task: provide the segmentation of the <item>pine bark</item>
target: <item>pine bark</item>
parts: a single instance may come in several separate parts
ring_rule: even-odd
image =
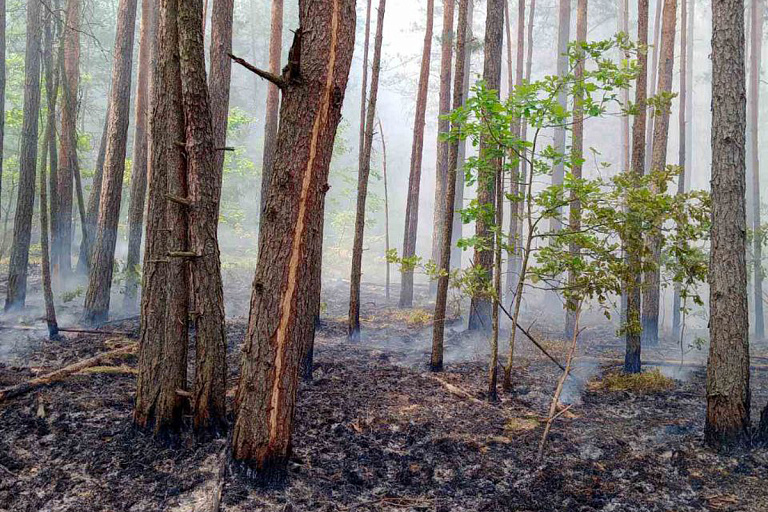
[[[759,128],[760,106],[760,85],[762,66],[762,55],[764,12],[762,0],[752,0],[751,12],[751,40],[749,100],[748,107],[749,123],[750,165],[752,201],[753,243],[753,284],[754,330],[755,340],[762,340],[765,336],[765,329],[763,285],[764,273],[762,262],[762,247],[765,237],[757,235],[762,232],[761,227],[760,160]]]
[[[641,332],[640,328],[641,300],[641,276],[642,262],[639,248],[642,243],[642,234],[636,214],[630,210],[628,215],[631,225],[627,231],[625,243],[629,271],[624,283],[624,289],[626,297],[625,330],[626,348],[624,368],[625,373],[639,373],[641,369]],[[647,119],[647,74],[648,64],[647,53],[641,51],[638,56],[638,73],[636,81],[635,100],[637,111],[633,122],[631,172],[638,176],[644,174],[645,164],[645,131]],[[648,18],[649,4],[648,0],[638,0],[638,22],[637,39],[640,46],[648,46]]]
[[[104,165],[106,156],[107,138],[109,131],[110,122],[109,115],[111,109],[108,103],[98,152],[90,192],[86,208],[86,221],[85,225],[87,234],[87,238],[86,243],[82,243],[79,250],[79,254],[77,266],[77,273],[81,275],[87,275],[90,269],[92,252],[90,246],[87,242],[95,239],[101,198],[101,191],[103,180]],[[58,263],[59,259],[58,255],[54,252],[54,276],[58,276]],[[56,248],[58,244],[54,243],[52,247]],[[55,195],[52,199],[52,211],[53,209],[53,201]],[[54,238],[58,235],[54,234]]]
[[[661,49],[660,45],[662,29],[662,16],[665,0],[656,0],[654,29],[652,52],[651,76],[649,85],[650,89],[649,93],[649,97],[653,97],[658,94],[657,85]],[[652,163],[653,141],[656,117],[652,116],[648,118],[646,129],[645,171],[647,172]]]
[[[559,0],[558,15],[557,75],[561,77],[565,76],[569,71],[568,45],[570,41],[571,9],[571,0]],[[566,130],[564,126],[554,128],[554,150],[559,154],[566,155]],[[553,168],[552,183],[554,186],[562,185],[564,179],[565,171],[564,165],[561,161]],[[558,102],[564,111],[568,108],[568,99],[566,90],[563,87],[558,95]],[[562,228],[562,221],[559,215],[552,218],[550,222],[550,227],[551,231],[556,232]]]
[[[646,271],[643,278],[642,315],[642,342],[649,346],[659,345],[659,323],[661,272],[661,232],[662,226],[658,225],[652,227],[648,233],[647,240],[648,251],[653,263],[653,268]],[[673,78],[675,34],[677,0],[664,0],[657,94],[671,93]],[[654,117],[653,148],[650,171],[662,171],[666,166],[671,106],[665,106],[658,115]],[[663,190],[655,190],[656,193],[663,193]]]
[[[710,345],[707,372],[707,407],[705,431],[705,441],[712,447],[722,447],[738,443],[746,438],[750,417],[749,348],[749,330],[747,288],[745,191],[746,187],[746,94],[744,0],[715,0],[712,5],[712,219],[709,284],[710,288]]]
[[[275,156],[276,139],[279,119],[280,91],[274,83],[267,83],[267,94],[265,118],[264,145],[262,164],[261,205],[263,209],[266,204],[266,200],[272,179],[272,169]],[[283,0],[272,0],[271,7],[271,20],[269,50],[269,71],[274,74],[279,74],[282,51],[283,17]]]
[[[449,130],[450,122],[442,117],[450,113],[451,101],[451,68],[453,56],[454,32],[454,20],[455,0],[443,0],[443,25],[441,41],[441,58],[439,104],[438,132],[437,151],[434,212],[433,219],[432,260],[436,262],[440,261],[440,245],[442,226],[443,212],[446,175],[447,171],[448,143],[440,140]],[[436,281],[431,283],[431,289],[436,290]]]
[[[72,274],[73,202],[75,169],[79,166],[77,152],[77,119],[78,107],[77,92],[79,88],[80,74],[79,68],[80,62],[81,0],[67,0],[63,39],[64,51],[62,89],[63,87],[63,102],[61,116],[61,125],[57,193],[58,201],[56,247],[60,278],[64,284]]]
[[[411,155],[409,179],[406,207],[404,229],[403,249],[402,254],[403,258],[412,258],[415,254],[418,225],[418,218],[426,110],[428,97],[434,14],[434,0],[427,0],[427,16],[416,104]],[[413,269],[406,269],[401,272],[401,287],[399,301],[399,307],[404,308],[412,307],[413,299]],[[452,0],[444,0],[444,22],[443,38],[445,35],[449,4],[451,8],[450,13],[450,26],[453,20]],[[440,106],[442,111],[443,99],[442,67],[441,69],[441,85]],[[443,57],[445,57],[446,40],[443,40]],[[440,174],[440,164],[438,163],[436,174]],[[450,86],[450,70],[447,78]],[[450,66],[450,53],[448,57],[448,66]],[[443,146],[438,142],[438,148]],[[449,53],[450,49],[450,41],[448,47]],[[449,31],[453,28],[448,26]]]
[[[236,401],[237,415],[232,438],[232,457],[244,472],[257,480],[270,481],[283,478],[291,451],[291,440],[300,362],[312,335],[316,305],[311,288],[317,284],[316,271],[322,250],[322,222],[333,143],[340,117],[354,46],[356,12],[354,0],[301,0],[299,4],[299,30],[293,48],[300,51],[297,63],[300,81],[290,81],[283,91],[274,165],[275,180],[270,188],[259,235],[259,258],[254,280],[248,331],[246,336]]]
[[[139,55],[135,112],[135,128],[130,190],[130,202],[128,212],[128,249],[125,266],[126,282],[124,294],[124,311],[129,314],[137,310],[137,296],[140,278],[141,248],[146,200],[148,161],[148,134],[151,64],[154,53],[153,47],[156,33],[156,25],[155,4],[150,0],[142,0],[142,11],[139,46]]]
[[[457,169],[458,177],[456,182],[451,247],[452,252],[451,259],[452,265],[456,268],[462,268],[462,254],[463,250],[458,246],[458,240],[462,239],[463,231],[463,221],[461,215],[461,211],[464,207],[464,184],[463,169],[466,158],[467,140],[459,141],[457,161]],[[464,58],[465,60],[463,80],[464,100],[466,100],[466,93],[469,89],[470,77],[471,60],[473,33],[472,27],[473,19],[473,0],[468,2],[467,9],[466,41],[464,50],[465,54]]]
[[[222,58],[228,61],[229,48],[217,49],[211,54],[212,84],[219,78],[225,81],[213,87],[210,100],[205,65],[202,0],[183,0],[179,5],[179,43],[182,96],[186,134],[186,156],[189,180],[189,222],[191,251],[195,254],[191,262],[192,290],[195,332],[195,378],[192,402],[194,413],[194,427],[198,432],[223,433],[226,428],[226,353],[227,345],[220,256],[217,233],[222,183],[222,170],[217,161],[214,140],[222,137],[221,127],[214,133],[211,100],[215,97],[219,103],[215,113],[226,131],[226,113],[228,109],[228,84],[222,73]],[[231,45],[231,2],[227,6],[219,0],[214,4],[215,16],[212,22],[212,36],[217,37],[214,46]]]
[[[21,149],[19,159],[19,179],[17,203],[14,224],[13,239],[10,258],[5,312],[25,307],[29,254],[35,191],[36,165],[38,146],[38,132],[41,92],[42,11],[41,0],[31,0],[27,2],[26,18],[27,24],[26,39],[24,97],[21,139]]]
[[[488,89],[493,90],[498,94],[500,87],[504,21],[504,10],[505,0],[489,0],[487,9],[483,79]],[[501,159],[495,159],[487,164],[487,168],[480,170],[477,181],[477,199],[479,204],[492,209],[496,206],[501,207],[501,205],[495,205],[495,175],[501,171]],[[468,330],[477,330],[490,331],[492,320],[492,302],[489,297],[484,295],[472,297]],[[475,249],[475,265],[480,267],[490,284],[493,272],[493,239],[484,244],[482,249]],[[476,220],[476,238],[487,241],[491,236],[492,224],[481,217]],[[480,142],[480,158],[486,160],[492,142],[486,138]]]
[[[366,113],[368,94],[368,65],[369,57],[370,35],[371,18],[372,0],[367,0],[365,29],[365,33],[363,51],[362,76],[361,93],[360,118],[359,121],[358,144],[358,169],[363,166],[365,147],[366,119]]]
[[[572,164],[571,173],[573,180],[581,180],[583,168],[584,128],[584,122],[583,91],[577,87],[574,96],[571,160]],[[588,20],[588,0],[577,0],[577,16],[576,41],[580,44],[586,43]],[[566,304],[565,339],[574,339],[576,334],[579,300],[570,298]],[[577,195],[572,192],[570,197],[569,212],[569,230],[574,233],[581,231],[581,204]],[[573,72],[577,83],[583,79],[585,62],[584,53],[580,50],[580,57]],[[580,257],[580,248],[577,243],[571,242],[569,247],[570,257],[574,260]],[[574,288],[578,286],[578,276],[570,272],[568,278],[568,286]]]
[[[432,350],[430,364],[430,369],[436,372],[443,370],[443,356],[445,323],[449,280],[447,273],[450,266],[452,235],[454,220],[454,216],[450,209],[455,203],[458,163],[459,145],[458,141],[453,141],[449,146],[445,195],[443,199],[445,207],[444,212],[439,268],[443,271],[438,279],[433,326]],[[459,0],[455,72],[455,77],[464,77],[470,53],[466,50],[470,32],[468,28],[470,7],[472,0]],[[464,104],[466,91],[465,81],[456,79],[453,84],[453,108],[457,109]],[[493,381],[492,386],[495,390],[495,371],[496,365],[492,364],[491,368]]]
[[[688,172],[686,159],[688,134],[687,117],[687,103],[688,87],[687,83],[688,73],[688,54],[687,50],[688,38],[688,0],[681,0],[681,12],[680,21],[681,31],[680,50],[679,107],[678,130],[679,137],[678,154],[678,163],[680,170],[677,193],[680,195],[686,193],[686,176]],[[681,294],[681,286],[678,282],[674,284],[672,330],[676,340],[680,337],[682,327]]]
[[[93,245],[89,283],[85,298],[83,320],[86,325],[98,325],[108,320],[117,233],[122,195],[130,111],[131,80],[137,0],[119,0],[113,64],[108,134],[100,205],[96,235]]]
[[[186,161],[177,143],[185,139],[179,59],[179,39],[177,21],[179,0],[161,0],[155,13],[159,16],[155,68],[152,73],[150,113],[150,167],[145,251],[143,264],[139,369],[133,422],[139,427],[163,436],[180,428],[183,414],[188,408],[187,400],[176,392],[187,389],[187,357],[189,301],[189,263],[185,258],[171,257],[171,252],[189,252],[187,217],[185,206],[169,200],[169,194],[179,197],[188,197]]]
[[[380,73],[383,32],[383,25],[386,0],[380,0],[377,17],[377,27],[374,45],[374,53],[372,66],[371,87],[366,115],[364,149],[361,165],[359,169],[355,226],[350,283],[350,293],[348,323],[348,338],[352,341],[360,341],[360,290],[362,274],[362,262],[367,192],[369,179],[375,117]]]

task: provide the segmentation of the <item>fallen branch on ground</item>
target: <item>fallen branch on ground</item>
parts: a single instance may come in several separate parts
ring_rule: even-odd
[[[78,362],[47,374],[16,385],[5,388],[0,391],[0,402],[19,396],[38,388],[46,386],[61,381],[67,377],[91,367],[102,366],[107,362],[113,358],[133,353],[139,345],[135,343],[131,343],[118,348]]]

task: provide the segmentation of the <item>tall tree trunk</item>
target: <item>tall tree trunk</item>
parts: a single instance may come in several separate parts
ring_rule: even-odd
[[[626,298],[626,309],[624,326],[626,345],[624,369],[625,373],[639,373],[641,369],[641,323],[640,319],[641,297],[641,276],[642,262],[641,258],[642,236],[642,229],[635,213],[631,209],[628,213],[629,224],[624,242],[624,246],[631,275],[625,280],[624,287]],[[640,177],[644,172],[645,164],[645,130],[647,118],[647,73],[648,61],[646,52],[640,52],[638,56],[638,73],[636,81],[635,102],[637,113],[634,117],[632,135],[632,159],[630,172]],[[648,22],[649,0],[638,0],[638,24],[637,39],[639,45],[646,46],[648,39]]]
[[[661,225],[656,225],[649,231],[647,238],[647,243],[654,267],[646,271],[643,277],[642,316],[642,343],[651,346],[659,345],[659,327],[661,259]],[[673,78],[675,34],[677,0],[664,0],[664,5],[660,61],[657,94],[671,93]],[[650,171],[662,171],[666,166],[671,106],[665,106],[659,115],[655,116],[653,146],[653,151]],[[664,193],[664,190],[656,190],[657,193]]]
[[[142,11],[139,48],[139,56],[135,113],[135,127],[130,192],[130,203],[128,213],[128,250],[125,267],[126,281],[124,295],[124,311],[129,314],[137,309],[137,295],[140,277],[141,247],[146,199],[148,160],[149,86],[153,57],[156,53],[153,48],[156,32],[155,4],[150,0],[142,0]]]
[[[86,208],[86,220],[87,242],[92,242],[95,238],[101,199],[101,191],[103,180],[104,165],[106,156],[107,138],[110,120],[109,115],[111,108],[108,102],[97,158],[89,196]],[[81,275],[87,275],[91,266],[92,246],[90,243],[82,243],[79,250],[79,254],[77,266],[77,273]],[[58,273],[58,256],[54,252],[54,278]],[[58,244],[54,242],[53,247],[56,248]],[[55,240],[57,236],[56,233],[53,234]],[[53,198],[52,196],[52,212],[53,210]]]
[[[362,274],[362,262],[368,180],[370,172],[370,165],[374,126],[380,73],[384,15],[386,0],[380,0],[377,18],[377,27],[374,45],[374,53],[372,66],[371,89],[366,115],[364,149],[362,164],[359,170],[355,227],[350,284],[350,292],[348,326],[348,338],[353,341],[360,341],[360,289]]]
[[[156,52],[157,57],[152,74],[150,113],[150,164],[145,255],[143,263],[139,368],[134,415],[134,422],[138,427],[152,430],[157,434],[164,435],[179,428],[188,402],[176,392],[187,389],[187,363],[189,296],[189,264],[186,258],[171,257],[171,253],[189,252],[186,207],[168,199],[169,194],[178,197],[188,197],[186,161],[177,143],[185,138],[180,73],[177,15],[179,0],[161,0],[155,14],[159,16]]]
[[[521,86],[524,78],[525,26],[525,0],[518,0],[518,7],[516,72],[513,84],[511,57],[511,32],[509,10],[507,1],[506,8],[509,70],[509,89],[511,95],[514,86]],[[515,288],[516,278],[516,262],[519,257],[519,251],[521,239],[520,233],[521,221],[519,214],[522,201],[515,200],[510,202],[510,215],[508,233],[508,242],[512,248],[508,255],[506,279],[504,293],[508,294]],[[510,178],[510,193],[511,197],[517,197],[519,193],[521,180],[520,181],[521,162],[516,155],[509,155],[513,162],[513,166]],[[521,119],[514,119],[512,128],[514,135],[518,137],[522,135]]]
[[[483,78],[488,89],[498,92],[500,88],[501,67],[504,25],[504,10],[505,0],[489,0],[487,8]],[[501,161],[497,158],[485,169],[480,171],[477,181],[477,198],[479,205],[493,209],[495,202],[495,174],[501,171]],[[490,331],[492,319],[492,302],[490,297],[484,295],[472,297],[469,321],[469,330],[477,330]],[[488,243],[484,243],[482,249],[475,249],[475,265],[481,268],[489,282],[492,278],[493,268],[493,239]],[[476,237],[487,242],[492,235],[490,227],[484,219],[478,218],[476,222]],[[487,140],[481,140],[480,147],[480,159],[486,159],[492,141]]]
[[[693,70],[695,38],[694,32],[695,28],[695,12],[696,2],[691,0],[688,11],[687,50],[687,77],[688,91],[686,99],[687,103],[686,111],[687,117],[686,123],[688,128],[686,134],[687,138],[686,145],[686,161],[690,170],[692,171],[694,167],[693,150],[693,133],[694,129],[693,116],[694,112],[693,103],[693,99],[695,92],[693,76]],[[685,172],[687,190],[691,188],[692,172]]]
[[[559,0],[558,21],[557,66],[557,75],[561,77],[567,74],[569,70],[569,59],[567,53],[570,40],[571,10],[571,0]],[[558,154],[565,155],[566,151],[566,130],[564,126],[555,128],[554,135],[554,149]],[[561,162],[554,166],[552,178],[552,185],[562,185],[565,173],[564,164]],[[563,88],[558,96],[558,102],[563,110],[567,110],[568,104],[567,91]],[[559,215],[552,218],[550,222],[550,230],[557,232],[562,228],[562,222]]]
[[[372,0],[367,0],[364,43],[363,52],[362,74],[361,95],[360,116],[358,138],[358,167],[362,168],[363,164],[365,149],[366,119],[366,113],[368,94],[368,68],[369,54],[370,34],[371,18]]]
[[[762,66],[762,54],[764,11],[762,0],[752,0],[752,13],[750,69],[749,104],[749,141],[751,148],[752,206],[753,235],[754,315],[754,333],[756,341],[765,338],[765,324],[763,302],[763,283],[762,246],[765,236],[759,235],[761,231],[760,163],[759,158],[760,150],[759,139],[760,85]]]
[[[462,239],[463,229],[463,223],[461,215],[461,211],[464,207],[464,180],[463,169],[466,158],[467,146],[467,141],[463,140],[459,142],[457,161],[457,170],[458,176],[456,183],[451,246],[452,253],[451,258],[451,264],[456,268],[462,268],[462,254],[463,250],[458,246],[458,240]],[[465,63],[464,67],[463,82],[464,100],[466,100],[466,93],[469,89],[471,60],[473,33],[472,27],[473,15],[473,0],[469,0],[467,7],[467,16],[465,54],[464,59]]]
[[[494,264],[493,287],[495,297],[499,300],[502,296],[502,287],[501,283],[502,263],[503,229],[503,216],[504,182],[502,173],[498,173],[496,177],[496,204],[500,206],[495,209],[495,227]],[[491,347],[493,371],[495,375],[497,366],[500,327],[500,319],[499,315],[500,309],[495,302],[492,311],[492,332]],[[493,402],[498,401],[497,388],[495,384],[489,387],[488,401]],[[507,23],[509,23],[509,14],[507,8]],[[523,5],[525,0],[520,0]],[[509,30],[507,34],[509,37]]]
[[[444,204],[442,200],[445,192],[445,176],[447,172],[448,143],[440,140],[449,130],[450,122],[442,117],[450,113],[451,101],[451,67],[453,55],[454,34],[453,33],[455,0],[443,0],[443,25],[441,43],[441,59],[439,105],[438,132],[436,171],[434,212],[433,219],[432,261],[436,262],[440,261],[440,247],[443,213],[442,208]],[[436,292],[436,282],[432,281],[429,288]],[[414,230],[414,239],[416,235]]]
[[[572,162],[571,174],[574,180],[582,179],[584,136],[584,121],[583,92],[578,87],[574,94],[572,146]],[[578,44],[586,44],[588,21],[588,0],[577,0],[577,15],[576,40]],[[565,339],[573,339],[576,334],[579,302],[576,298],[569,298],[566,304]],[[571,232],[575,233],[581,230],[581,204],[577,195],[571,191],[569,210],[569,228]],[[575,79],[577,83],[583,79],[585,61],[584,52],[580,49],[579,58],[574,71]],[[577,242],[571,242],[569,248],[571,258],[575,260],[580,257],[580,248]],[[568,278],[568,285],[573,288],[578,287],[578,276],[570,272]]]
[[[41,95],[41,80],[42,19],[41,14],[42,6],[40,0],[28,0],[27,5],[27,17],[25,68],[24,99],[21,140],[21,148],[19,160],[19,179],[18,194],[10,259],[5,310],[8,311],[23,308],[25,304],[30,243],[34,202],[39,118]]]
[[[46,10],[45,17],[45,40],[43,52],[45,76],[47,110],[44,134],[40,157],[39,193],[40,225],[41,259],[42,280],[45,310],[45,317],[50,340],[57,340],[59,336],[52,286],[51,275],[47,186],[47,172],[49,148],[55,147],[56,104],[60,74],[54,61],[53,50],[54,28],[53,10]]]
[[[92,263],[89,275],[89,283],[85,298],[83,320],[86,325],[98,325],[108,320],[115,251],[122,193],[130,109],[131,77],[137,0],[119,0],[115,42],[109,120],[110,118],[100,205],[96,235],[93,246]]]
[[[236,404],[237,415],[232,438],[232,456],[248,474],[258,480],[267,481],[283,478],[291,450],[291,442],[300,360],[312,336],[316,303],[311,287],[317,285],[317,259],[321,257],[324,203],[333,144],[340,117],[354,45],[355,29],[355,0],[299,0],[299,29],[293,48],[300,53],[295,63],[301,73],[302,81],[289,80],[284,86],[274,164],[274,176],[279,177],[270,189],[259,235],[259,259],[254,279],[249,326],[245,341]],[[312,36],[299,39],[305,33]]]
[[[745,205],[746,171],[745,141],[746,129],[745,30],[743,0],[718,0],[712,3],[712,219],[709,283],[710,287],[710,345],[707,372],[707,404],[705,440],[710,446],[719,447],[736,443],[746,438],[750,420],[749,347],[746,247],[746,209]]]
[[[621,171],[626,173],[630,168],[630,124],[628,115],[622,115],[620,119],[621,123],[621,135],[622,139],[621,152]],[[619,31],[629,35],[629,0],[620,0]],[[629,106],[629,94],[630,92],[628,88],[624,88],[621,93],[622,105]],[[628,62],[630,58],[629,52],[624,52],[621,57]]]
[[[678,179],[678,194],[684,194],[686,190],[686,176],[688,172],[686,159],[687,151],[686,145],[688,136],[687,131],[687,101],[688,87],[687,83],[688,73],[688,54],[687,50],[688,38],[688,28],[687,24],[688,14],[688,0],[681,0],[681,10],[680,23],[681,29],[680,52],[680,85],[678,131],[679,135],[678,158],[678,164],[681,170]],[[680,338],[681,328],[681,286],[678,282],[674,284],[672,331],[676,339]]]
[[[59,259],[56,251],[58,235],[57,230],[59,225],[58,220],[58,208],[59,202],[57,193],[58,181],[58,143],[56,135],[56,126],[54,125],[54,136],[50,139],[48,147],[50,166],[48,176],[49,204],[50,204],[49,217],[50,245],[49,243],[51,264],[52,286],[59,286]],[[52,71],[56,76],[59,86],[63,78],[64,45],[62,44],[63,24],[63,19],[59,15],[54,17],[56,32],[59,44],[55,65]],[[55,0],[53,7],[53,12],[59,12],[59,0]]]
[[[653,56],[650,71],[651,73],[649,97],[655,97],[659,92],[657,89],[657,84],[660,60],[660,54],[661,50],[660,46],[662,27],[662,13],[665,0],[656,0],[655,18],[652,53]],[[648,118],[646,129],[645,171],[647,172],[652,163],[653,139],[656,119],[656,115]]]
[[[4,161],[4,142],[5,120],[5,102],[6,80],[6,63],[4,57],[0,63],[0,203],[2,199],[3,165]],[[0,55],[6,56],[6,0],[0,0]]]
[[[186,155],[189,177],[189,223],[192,258],[191,267],[196,350],[195,379],[193,396],[194,426],[198,432],[222,433],[226,426],[226,351],[227,345],[219,244],[217,234],[222,182],[222,171],[216,153],[214,140],[224,138],[226,134],[226,115],[228,108],[228,77],[223,68],[230,68],[228,56],[231,44],[231,0],[214,2],[215,17],[212,22],[211,85],[212,94],[210,100],[205,67],[202,0],[185,0],[179,3],[179,46],[183,104],[186,132]],[[221,125],[214,132],[211,101],[214,97],[219,102],[214,112]]]
[[[419,203],[426,109],[428,97],[432,41],[433,37],[434,7],[434,0],[427,0],[427,17],[415,111],[408,190],[405,215],[403,249],[402,254],[403,258],[412,258],[415,254],[417,236]],[[401,274],[401,287],[399,301],[399,307],[404,308],[412,307],[413,297],[413,268],[405,268]],[[443,38],[447,29],[452,32],[453,12],[451,7],[449,20],[448,10],[453,4],[453,0],[444,0]],[[441,67],[440,104],[441,114],[444,101],[444,96],[442,79],[443,75]],[[443,43],[443,57],[445,57],[446,45],[448,49],[448,66],[450,66],[450,41],[446,43],[444,38]],[[438,142],[438,156],[437,175],[441,174],[439,161],[442,144]],[[450,87],[450,71],[448,71],[448,79]],[[440,186],[437,182],[436,189]],[[441,66],[445,63],[441,61]]]
[[[443,221],[441,257],[439,264],[442,271],[438,279],[433,326],[432,350],[430,364],[431,371],[443,371],[443,355],[445,323],[449,280],[448,273],[450,266],[452,236],[454,216],[450,209],[455,203],[454,195],[456,191],[459,145],[458,141],[452,141],[449,147],[445,196],[443,200],[445,205]],[[469,18],[470,6],[473,0],[459,0],[455,73],[456,80],[453,85],[453,106],[454,110],[464,105],[466,90],[464,80],[457,79],[464,76],[470,53],[466,49],[471,33],[469,29]],[[496,388],[496,365],[491,363],[492,390]]]
[[[382,147],[382,159],[383,175],[384,197],[385,225],[385,254],[389,255],[390,249],[389,226],[389,199],[388,190],[387,167],[387,161],[386,142],[381,121],[378,117],[379,134]],[[388,259],[386,262],[385,285],[386,297],[387,303],[389,303],[390,297],[390,263]]]
[[[265,206],[269,188],[272,180],[272,168],[275,156],[276,139],[278,128],[278,119],[280,99],[280,91],[275,84],[267,83],[267,94],[265,120],[264,144],[262,167],[261,202],[262,210]],[[269,51],[269,72],[279,75],[282,50],[283,16],[283,0],[272,0],[271,9],[271,21]]]
[[[79,164],[77,154],[77,122],[78,104],[77,93],[79,87],[81,0],[67,0],[67,4],[63,37],[64,53],[62,87],[63,85],[63,106],[61,116],[60,149],[57,190],[58,202],[58,224],[55,250],[58,260],[60,277],[65,285],[72,272],[72,254],[71,256],[73,215],[73,185],[75,169]]]

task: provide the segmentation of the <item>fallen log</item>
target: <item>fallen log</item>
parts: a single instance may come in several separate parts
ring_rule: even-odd
[[[69,328],[60,327],[57,329],[61,332],[65,332],[83,334],[112,335],[115,336],[133,336],[133,333],[124,331],[110,331],[91,329]],[[41,331],[46,328],[42,326],[38,327],[34,326],[16,325],[0,325],[0,329],[9,330],[36,331]]]
[[[133,353],[138,347],[138,343],[132,343],[78,362],[42,376],[0,390],[0,402],[25,394],[33,390],[61,381],[67,377],[91,367],[102,366],[107,362],[113,358]]]

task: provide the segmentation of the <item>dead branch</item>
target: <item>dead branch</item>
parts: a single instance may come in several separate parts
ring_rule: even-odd
[[[65,328],[59,327],[58,330],[62,332],[85,334],[111,335],[118,336],[132,336],[133,333],[122,331],[110,331],[74,328]],[[43,330],[43,327],[16,325],[0,325],[0,330],[10,330],[33,331]]]
[[[257,68],[243,59],[229,53],[229,57],[236,63],[244,67],[258,76],[271,82],[279,88],[283,89],[287,86],[287,82],[280,76],[270,72]]]
[[[60,381],[87,368],[97,366],[101,366],[113,358],[133,353],[138,347],[137,343],[132,342],[119,348],[95,356],[78,362],[47,374],[16,385],[5,388],[0,391],[0,402],[22,395],[38,388],[47,386]]]
[[[565,371],[565,367],[556,359],[546,351],[542,345],[525,329],[519,323],[515,322],[516,327],[548,358],[558,366],[561,370]],[[514,320],[513,317],[506,309],[500,301],[495,301],[499,307],[505,314],[510,320]]]

